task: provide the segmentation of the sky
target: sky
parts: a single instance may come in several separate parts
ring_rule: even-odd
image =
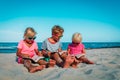
[[[120,0],[0,0],[0,33],[1,35],[0,42],[18,42],[23,39],[24,30],[28,27],[32,27],[36,30],[37,34],[36,36],[37,36],[36,40],[37,42],[41,42],[46,39],[46,38],[51,37],[51,28],[55,25],[59,25],[64,28],[64,32],[65,31],[62,38],[61,39],[62,42],[71,42],[71,38],[73,34],[73,33],[77,32],[81,33],[83,38],[83,42],[120,42]]]

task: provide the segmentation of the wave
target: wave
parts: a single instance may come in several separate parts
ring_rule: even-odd
[[[0,50],[7,50],[16,49],[16,46],[11,46],[13,47],[0,47]]]

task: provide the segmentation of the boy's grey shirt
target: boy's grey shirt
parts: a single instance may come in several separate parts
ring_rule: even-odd
[[[58,49],[62,47],[62,45],[60,41],[59,41],[54,44],[50,43],[47,38],[45,41],[43,41],[41,48],[41,49],[50,51],[51,52],[58,52]]]

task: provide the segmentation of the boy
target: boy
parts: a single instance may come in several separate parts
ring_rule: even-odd
[[[64,29],[58,25],[54,25],[56,26],[53,26],[52,31],[52,36],[46,39],[42,44],[42,52],[43,56],[48,57],[56,61],[57,65],[63,67],[63,60],[61,59],[64,59],[65,61],[66,55],[67,54],[63,54],[64,52],[63,53],[61,48],[62,44],[60,42],[60,40],[63,35]]]

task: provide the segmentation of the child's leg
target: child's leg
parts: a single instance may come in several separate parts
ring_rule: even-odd
[[[80,60],[84,63],[90,64],[94,64],[95,63],[89,60],[84,56],[80,57],[79,61]]]
[[[67,56],[64,64],[63,68],[67,68],[74,62],[74,58],[70,57],[72,56]]]
[[[56,61],[51,59],[50,58],[49,62],[48,62],[44,60],[39,60],[38,63],[40,65],[44,65],[46,67],[54,67],[54,66],[56,63]]]
[[[56,62],[57,65],[62,66],[63,66],[63,61],[59,55],[58,53],[53,53],[55,54],[51,54],[51,58],[53,58]]]
[[[44,69],[45,66],[43,65],[39,66],[32,66],[29,70],[30,73],[35,73],[33,72],[42,71],[40,70]]]
[[[44,60],[39,60],[37,63],[40,65],[47,65],[49,63]]]
[[[67,57],[68,56],[66,52],[65,51],[62,55],[61,53],[61,58],[65,61]]]
[[[47,67],[48,64],[49,63],[44,60],[40,60],[37,62],[39,65],[43,65],[45,69],[46,66]]]
[[[74,57],[74,62],[70,65],[74,68],[77,68],[77,65],[81,62],[75,58]]]
[[[63,68],[69,68],[70,64],[69,62],[65,61],[64,66],[63,64]]]
[[[48,65],[48,67],[54,67],[56,63],[56,61],[51,59],[50,58]]]
[[[70,65],[74,68],[77,68],[78,63],[74,62]]]
[[[30,73],[32,73],[43,69],[45,67],[41,66],[33,66],[30,60],[24,60],[24,66],[27,68]]]

